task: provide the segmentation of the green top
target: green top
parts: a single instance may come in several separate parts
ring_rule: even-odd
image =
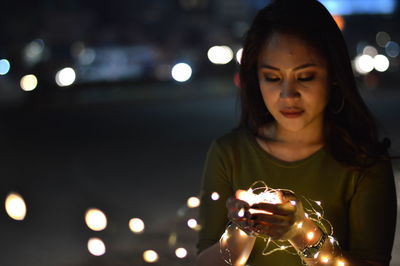
[[[309,199],[321,201],[325,213],[324,217],[332,223],[334,230],[334,236],[339,242],[341,248],[349,252],[354,256],[362,259],[382,261],[390,261],[396,222],[396,194],[393,174],[390,161],[380,162],[360,173],[346,169],[331,156],[326,147],[322,148],[307,158],[294,162],[282,161],[269,154],[260,147],[253,136],[246,130],[236,130],[214,141],[208,153],[204,171],[201,195],[200,219],[201,229],[197,246],[199,253],[203,250],[217,242],[224,231],[228,222],[225,204],[227,198],[233,195],[236,190],[241,189],[247,190],[255,181],[262,180],[271,188],[289,189],[293,191],[299,196],[304,196]],[[267,256],[261,254],[266,244],[258,237],[248,262],[251,265],[302,265],[299,257],[279,251]],[[218,192],[220,196],[219,200],[213,201],[210,196],[214,192]]]

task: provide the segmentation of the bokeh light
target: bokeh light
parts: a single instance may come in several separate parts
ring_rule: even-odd
[[[208,58],[212,63],[217,64],[226,64],[230,62],[233,58],[233,52],[231,48],[227,46],[214,46],[209,49],[207,54]]]
[[[91,230],[96,231],[101,231],[105,229],[107,225],[107,219],[105,215],[101,210],[93,208],[92,208],[88,210],[87,211],[85,215],[85,221],[87,225]]]
[[[241,48],[237,51],[236,56],[236,60],[240,65],[242,56],[243,50],[243,48]]]
[[[200,201],[198,197],[190,197],[187,201],[187,206],[190,208],[195,208],[199,206],[200,205]]]
[[[22,90],[27,91],[31,91],[37,88],[38,81],[35,75],[31,74],[30,74],[22,77],[20,81],[20,86]]]
[[[389,41],[385,46],[385,51],[388,56],[393,57],[393,58],[398,56],[400,52],[400,47],[398,43],[394,41]]]
[[[389,61],[387,57],[383,55],[379,54],[374,57],[374,66],[375,70],[379,71],[380,72],[385,72],[389,67]]]
[[[138,218],[132,218],[129,222],[129,226],[130,230],[134,233],[139,234],[143,232],[145,228],[145,225],[142,219]]]
[[[24,219],[26,215],[27,211],[27,208],[24,200],[22,196],[19,194],[15,192],[10,192],[6,198],[5,204],[5,208],[7,213],[12,219],[20,221]]]
[[[10,62],[6,59],[1,59],[0,62],[0,75],[5,75],[9,72],[10,68]]]
[[[148,263],[153,263],[158,261],[159,257],[157,253],[153,250],[146,250],[145,252],[144,250],[143,257],[144,261]]]
[[[188,227],[193,228],[191,229],[195,229],[197,226],[198,225],[197,220],[192,218],[193,219],[189,219],[187,222]]]
[[[74,69],[67,67],[68,68],[64,68],[57,72],[56,75],[55,79],[58,86],[63,87],[71,85],[75,82],[76,76]]]
[[[105,244],[104,243],[101,239],[97,238],[90,238],[87,245],[88,250],[92,255],[97,256],[101,256],[105,254],[106,250]]]
[[[185,248],[181,247],[179,249],[178,247],[175,251],[176,256],[179,258],[185,258],[187,255],[187,250]]]
[[[218,193],[217,192],[213,192],[211,195],[211,199],[215,201],[219,199],[220,197]]]
[[[189,64],[183,63],[179,63],[174,66],[173,67],[171,72],[173,79],[179,82],[184,82],[188,80],[189,80],[192,75],[192,69]]]
[[[376,40],[377,44],[381,47],[385,47],[387,43],[391,40],[391,39],[390,35],[386,32],[382,31],[376,34]]]
[[[365,74],[371,72],[374,68],[374,60],[371,56],[367,55],[360,55],[362,56],[357,56],[354,61],[355,70],[359,73],[361,74]]]
[[[42,59],[45,46],[45,44],[43,40],[41,39],[35,39],[26,45],[24,51],[24,58],[25,62],[31,65],[35,64],[41,60]]]
[[[370,45],[366,45],[368,46],[365,46],[363,50],[363,54],[368,55],[372,57],[376,56],[378,53],[377,49],[374,47]]]

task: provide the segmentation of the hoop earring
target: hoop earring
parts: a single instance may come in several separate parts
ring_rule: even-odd
[[[344,97],[342,97],[342,100],[340,105],[338,109],[334,111],[331,110],[332,114],[336,114],[334,115],[338,114],[343,110],[345,102],[344,99]]]

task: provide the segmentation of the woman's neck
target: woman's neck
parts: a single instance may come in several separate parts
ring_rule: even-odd
[[[306,127],[298,131],[292,131],[284,128],[275,122],[267,126],[266,130],[264,134],[270,141],[283,144],[302,145],[322,145],[324,142],[323,126],[318,125]]]

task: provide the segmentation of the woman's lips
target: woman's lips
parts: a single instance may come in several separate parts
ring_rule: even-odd
[[[304,112],[303,110],[296,109],[294,110],[280,110],[280,113],[287,118],[296,118],[301,116]]]

